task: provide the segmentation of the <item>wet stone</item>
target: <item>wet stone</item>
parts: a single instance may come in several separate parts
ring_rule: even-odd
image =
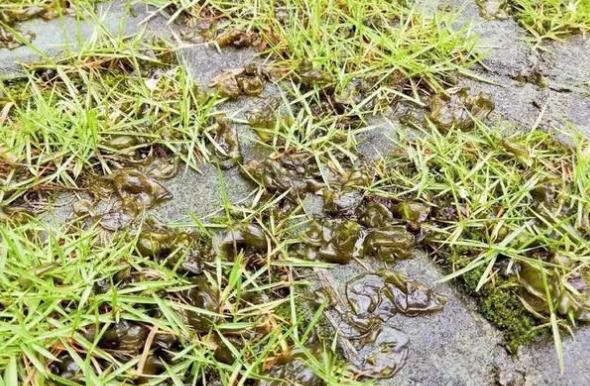
[[[389,358],[398,366],[392,379],[384,379],[378,384],[385,385],[447,384],[488,385],[496,384],[498,373],[504,378],[513,373],[520,376],[519,369],[502,347],[502,336],[477,313],[469,300],[462,297],[446,284],[435,284],[443,277],[426,255],[418,254],[415,258],[398,262],[394,272],[410,279],[408,283],[416,282],[424,285],[417,292],[424,294],[425,288],[442,295],[447,299],[442,309],[422,312],[418,315],[410,316],[415,313],[410,311],[408,315],[398,312],[384,321],[377,316],[381,311],[388,316],[395,307],[387,296],[380,295],[383,306],[376,306],[379,293],[379,286],[384,284],[384,277],[370,272],[382,272],[385,278],[391,270],[378,260],[368,258],[362,261],[369,271],[357,263],[333,267],[330,271],[318,271],[320,285],[329,288],[335,298],[335,309],[328,310],[326,316],[344,333],[338,344],[352,363],[363,364],[364,352],[375,353],[380,352],[378,346],[369,346],[363,351],[360,344],[366,342],[390,342],[390,357],[379,354],[382,359]],[[373,286],[373,296],[354,300],[359,313],[354,312],[346,298],[347,286],[360,278],[355,287],[361,292],[363,287]],[[376,309],[377,322],[371,318],[371,314],[362,314],[363,309]],[[399,343],[405,340],[407,345],[406,353],[402,355]],[[373,284],[363,284],[363,276],[370,280]],[[401,287],[409,294],[413,289]],[[428,299],[420,294],[416,299]],[[362,335],[363,325],[368,332]],[[385,335],[380,339],[378,331]],[[356,369],[362,375],[362,367]],[[418,301],[419,305],[429,302]],[[475,369],[474,362],[479,364]]]
[[[256,51],[252,49],[238,49],[227,47],[220,51],[212,44],[200,44],[180,49],[179,54],[181,60],[193,78],[199,85],[208,86],[213,82],[216,77],[228,71],[234,71],[256,61]]]
[[[159,205],[150,212],[159,220],[164,223],[172,221],[177,222],[187,222],[192,223],[191,216],[204,217],[217,212],[222,208],[224,197],[233,203],[245,203],[254,187],[250,182],[241,177],[239,170],[235,168],[221,170],[210,164],[202,165],[201,171],[196,171],[182,167],[178,174],[166,182],[166,188],[174,198]]]
[[[590,354],[590,348],[588,344],[590,340],[590,330],[587,326],[576,331],[574,337],[566,336],[566,334],[562,334],[565,372],[561,373],[557,362],[554,344],[551,340],[547,341],[541,342],[520,348],[517,358],[519,363],[523,369],[526,384],[535,385],[557,385],[572,386],[586,384],[590,383],[590,364],[587,359]]]

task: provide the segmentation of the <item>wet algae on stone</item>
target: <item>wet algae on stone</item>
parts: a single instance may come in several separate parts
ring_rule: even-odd
[[[79,337],[53,345],[45,367],[60,382],[79,383],[87,377],[80,357],[90,345],[103,351],[91,358],[94,368],[105,374],[120,364],[138,368],[119,379],[141,385],[174,372],[179,383],[190,379],[201,384],[223,384],[282,385],[286,380],[307,385],[344,384],[350,380],[387,379],[401,373],[400,382],[408,382],[413,352],[424,354],[424,347],[415,347],[411,319],[425,328],[459,303],[451,289],[450,299],[397,268],[418,261],[423,250],[449,274],[461,273],[455,280],[485,317],[505,333],[505,343],[513,353],[536,337],[544,324],[577,325],[590,319],[589,273],[583,261],[589,222],[584,190],[585,172],[574,163],[584,161],[586,141],[576,140],[581,149],[571,150],[536,132],[528,136],[484,131],[481,121],[488,122],[496,103],[488,94],[454,86],[453,77],[407,79],[399,73],[380,80],[401,90],[401,99],[412,101],[399,120],[424,132],[417,137],[397,138],[398,147],[377,160],[355,152],[353,133],[365,123],[361,106],[380,107],[376,89],[366,85],[378,77],[351,81],[343,90],[336,73],[304,59],[288,73],[269,58],[267,62],[245,60],[236,65],[221,65],[201,88],[188,82],[182,89],[183,72],[174,72],[175,61],[140,74],[140,80],[160,101],[121,111],[139,122],[165,111],[166,118],[137,135],[115,131],[102,133],[98,147],[76,178],[72,215],[55,245],[64,245],[79,232],[101,230],[90,248],[100,248],[112,242],[123,243],[124,256],[91,284],[79,299],[58,302],[61,314],[73,313],[90,300],[100,318],[82,318],[75,330]],[[277,41],[265,41],[265,29],[233,29],[225,14],[211,8],[181,10],[173,5],[161,9],[180,17],[183,38],[201,45],[212,39],[222,50],[265,49]],[[198,188],[177,187],[188,181],[180,171],[186,164],[204,170],[200,185],[232,175],[235,179],[215,191],[218,213],[182,226],[157,222],[152,215],[178,221],[177,212],[166,208]],[[6,213],[11,227],[27,224],[17,218],[51,195],[41,188],[33,193],[17,190],[29,173],[23,168]],[[312,273],[306,266],[324,267],[334,263],[334,272],[356,271],[336,287],[315,270],[324,291],[301,290]],[[242,101],[266,99],[267,86],[278,87],[278,77],[297,86],[276,100],[266,100],[260,110],[220,113],[224,106],[250,106]],[[511,16],[512,6],[505,2],[478,1],[482,16],[498,21]],[[304,136],[299,130],[292,138],[283,131],[300,125],[299,115],[311,112],[310,123],[331,126]],[[68,80],[60,84],[58,72],[43,70],[32,81],[68,90]],[[54,274],[55,264],[34,264],[34,272],[62,287],[63,279]],[[121,80],[132,74],[128,62],[115,60],[97,68],[103,77],[114,68],[124,69]],[[247,130],[266,152],[247,154],[239,129]],[[191,116],[182,104],[166,109],[169,98],[180,101],[187,98],[204,111]],[[500,384],[519,383],[486,363],[484,372]],[[34,150],[33,154],[42,164],[39,176],[48,177],[57,166]],[[2,234],[25,239],[37,232],[22,228],[3,228]],[[301,210],[301,201],[312,199],[320,203],[311,216]],[[6,296],[33,288],[35,280],[22,280]],[[256,190],[243,206],[236,202],[245,196],[236,182]],[[11,154],[0,147],[1,169],[10,168]],[[384,29],[378,17],[363,22],[363,28]],[[10,47],[17,42],[0,28],[0,43]],[[180,211],[202,205],[200,197],[193,197]],[[538,72],[533,70],[518,80],[529,84]],[[189,133],[179,130],[187,120],[197,131]],[[282,118],[282,103],[290,104],[291,116]],[[292,61],[291,52],[281,51],[282,60]],[[38,232],[39,240],[53,237],[49,232]],[[359,95],[375,91],[369,102]],[[355,31],[337,31],[352,39]],[[0,300],[3,312],[13,306]],[[290,10],[277,9],[278,19]],[[449,331],[440,341],[461,332]],[[559,217],[564,225],[553,222],[551,215]],[[326,348],[337,340],[336,352]],[[31,16],[45,16],[33,8]],[[297,104],[312,94],[308,104]],[[154,126],[163,129],[152,137]],[[513,359],[500,359],[501,367]]]

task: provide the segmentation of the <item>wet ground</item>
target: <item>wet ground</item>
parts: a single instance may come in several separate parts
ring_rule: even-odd
[[[514,385],[581,385],[590,383],[590,329],[580,329],[574,338],[565,338],[564,347],[566,372],[560,375],[551,340],[520,348],[518,355],[510,355],[503,346],[501,334],[477,313],[473,304],[451,285],[436,282],[444,276],[426,256],[420,254],[399,264],[394,268],[409,277],[431,286],[449,299],[441,312],[418,317],[397,315],[386,322],[388,326],[402,330],[409,340],[407,363],[392,380],[385,380],[383,384],[400,385],[482,385],[491,384]],[[490,119],[513,123],[522,128],[542,127],[547,129],[572,124],[590,134],[590,88],[582,83],[590,78],[590,39],[574,37],[564,42],[553,44],[551,52],[535,54],[525,42],[526,35],[514,20],[489,20],[482,18],[474,1],[452,1],[452,6],[462,9],[459,23],[473,25],[473,32],[481,36],[480,46],[488,52],[488,58],[473,70],[472,76],[465,76],[458,82],[475,92],[484,91],[492,96],[496,107]],[[221,208],[223,190],[232,204],[250,200],[254,186],[242,178],[236,168],[225,170],[204,164],[200,171],[184,170],[166,184],[173,198],[152,210],[155,216],[165,222],[183,222],[194,216],[205,218]],[[36,37],[32,43],[40,52],[24,46],[12,51],[0,50],[0,77],[19,77],[19,63],[34,62],[42,54],[52,57],[67,51],[75,51],[96,32],[93,22],[65,19],[46,22],[37,20],[26,22],[20,27],[35,32]],[[178,53],[196,81],[207,86],[213,78],[225,70],[240,67],[254,59],[254,52],[246,50],[219,50],[207,44],[192,45],[178,40],[176,44],[185,46]],[[136,5],[132,17],[121,1],[101,6],[104,26],[114,34],[132,34],[149,25],[150,34],[166,36],[173,40],[178,37],[160,16],[145,20],[149,13],[145,6]],[[371,119],[373,129],[362,136],[358,151],[369,159],[392,148],[390,139],[400,124],[395,111],[388,115]],[[317,273],[325,284],[341,295],[345,290],[342,283],[365,271],[367,267],[352,263]],[[243,98],[219,107],[238,120],[254,105],[262,104],[271,95],[276,95],[278,90],[271,84],[260,97]],[[244,159],[256,158],[258,152],[247,129],[240,127]],[[57,223],[67,217],[71,208],[67,196],[55,200],[63,204],[52,215]],[[435,1],[421,1],[423,7],[433,9],[437,6]],[[307,211],[322,211],[309,200]],[[378,263],[369,260],[367,268],[376,270]],[[545,86],[538,85],[541,78]]]

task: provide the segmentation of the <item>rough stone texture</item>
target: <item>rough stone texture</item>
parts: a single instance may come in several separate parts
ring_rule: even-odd
[[[545,129],[562,128],[571,123],[590,136],[590,94],[587,83],[590,72],[590,39],[579,36],[565,42],[549,44],[547,53],[534,51],[526,41],[527,34],[513,19],[501,20],[489,20],[480,16],[478,7],[473,0],[456,0],[451,3],[455,9],[460,10],[459,24],[470,25],[473,32],[479,36],[479,49],[487,54],[481,65],[474,69],[475,78],[465,78],[459,83],[476,93],[482,91],[491,95],[497,108],[492,116],[495,120],[507,120],[526,130],[537,126]],[[547,86],[541,86],[528,82],[520,82],[515,79],[520,75],[526,76],[540,74],[546,78]],[[488,82],[483,82],[478,78],[484,79]]]
[[[364,159],[368,161],[378,159],[388,153],[395,145],[396,132],[401,126],[397,121],[389,119],[385,117],[372,117],[368,120],[367,130],[357,135],[357,149]]]
[[[512,373],[517,377],[516,367],[507,353],[500,345],[502,340],[500,334],[477,314],[469,300],[462,298],[447,284],[436,284],[443,277],[427,256],[420,253],[414,258],[399,263],[392,269],[433,288],[449,299],[442,311],[423,316],[410,317],[402,315],[396,315],[386,323],[390,326],[397,328],[406,333],[410,340],[409,354],[405,365],[393,379],[381,381],[381,385],[486,385],[495,383],[497,373],[501,372],[505,374]],[[345,283],[366,270],[358,262],[343,266],[337,266],[327,272],[329,285],[339,294],[344,294]],[[366,260],[362,263],[372,272],[384,267],[374,260]]]
[[[200,85],[206,87],[210,85],[214,78],[225,71],[240,68],[247,64],[256,60],[256,52],[251,49],[241,49],[225,48],[222,50],[218,49],[216,45],[212,43],[200,43],[187,46],[178,51],[179,55],[190,74]]]
[[[542,55],[543,59],[540,65],[541,70],[548,78],[549,87],[556,90],[572,91],[590,96],[590,37],[585,39],[581,36],[575,36],[563,42],[555,43],[550,46],[552,50]]]
[[[202,167],[200,173],[190,169],[182,171],[172,179],[166,182],[166,186],[174,198],[151,210],[155,217],[165,222],[191,222],[191,215],[201,218],[223,211],[223,195],[225,194],[229,204],[247,203],[245,201],[254,188],[252,184],[244,180],[240,175],[238,168],[233,168],[229,170],[219,170],[214,165],[208,164]]]
[[[253,184],[241,177],[239,168],[235,167],[228,170],[221,169],[212,164],[206,164],[198,171],[187,168],[183,169],[172,179],[161,181],[172,195],[172,199],[147,210],[147,216],[151,216],[164,223],[179,225],[194,225],[193,218],[205,221],[208,217],[216,215],[223,215],[224,201],[229,205],[248,205],[250,197],[255,188]],[[80,199],[90,199],[86,194],[77,194],[65,192],[57,195],[51,201],[40,215],[41,220],[53,226],[60,226],[74,218],[73,204]],[[99,199],[94,209],[95,213],[100,216],[110,211],[117,199]]]
[[[522,348],[519,353],[518,358],[522,367],[526,370],[526,385],[586,385],[590,384],[590,365],[588,360],[590,353],[589,343],[590,341],[590,329],[587,328],[576,331],[574,338],[568,337],[564,343],[564,358],[565,372],[561,374],[558,366],[554,347],[551,343],[537,344]]]
[[[468,87],[473,94],[480,92],[490,94],[495,104],[495,109],[490,116],[492,119],[500,121],[504,120],[515,124],[518,128],[526,130],[538,127],[547,129],[562,128],[571,124],[586,134],[590,134],[590,97],[586,96],[575,91],[557,91],[548,87],[540,87],[531,83],[525,83],[497,74],[485,73],[486,79],[496,84],[489,84],[472,79],[462,79],[462,85]],[[548,84],[552,84],[551,78]]]

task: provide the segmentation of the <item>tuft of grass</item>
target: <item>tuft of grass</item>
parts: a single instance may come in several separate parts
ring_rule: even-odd
[[[566,323],[576,324],[579,317],[585,321],[589,294],[570,287],[573,281],[585,276],[590,262],[590,229],[588,225],[590,214],[586,182],[590,175],[588,164],[588,141],[574,132],[562,133],[575,146],[570,146],[556,140],[552,134],[538,130],[521,133],[505,128],[491,128],[478,121],[472,131],[451,130],[441,134],[434,125],[416,135],[400,137],[398,150],[386,160],[375,166],[378,176],[369,190],[374,194],[397,200],[419,200],[433,205],[432,223],[425,226],[426,244],[451,271],[446,280],[462,278],[468,288],[478,299],[484,315],[507,332],[513,346],[529,339],[535,327],[551,325],[555,336]],[[525,309],[530,315],[524,318],[517,315]],[[571,300],[575,305],[564,305]]]
[[[590,31],[590,2],[583,0],[510,0],[509,3],[514,13],[516,20],[528,31],[532,34],[536,42],[537,46],[546,40],[561,40],[566,36],[573,33],[580,33],[585,34]]]
[[[301,374],[274,370],[296,358],[303,367],[294,368],[328,384],[356,384],[327,340],[315,333],[326,305],[315,306],[303,280],[296,279],[298,263],[289,260],[286,254],[292,218],[284,219],[272,213],[272,203],[260,207],[231,209],[232,213],[209,224],[195,224],[202,232],[198,236],[202,242],[210,243],[215,229],[236,229],[245,224],[260,226],[268,239],[268,250],[262,254],[235,247],[233,259],[224,254],[216,254],[210,258],[200,255],[204,273],[196,275],[184,272],[179,268],[184,259],[196,253],[188,244],[182,244],[158,257],[141,255],[136,247],[138,236],[123,232],[106,238],[96,229],[80,230],[71,225],[58,228],[32,220],[24,223],[4,222],[0,225],[0,368],[7,369],[0,377],[7,384],[114,384],[141,383],[156,385],[172,380],[177,383],[205,384],[218,381],[222,384],[246,384],[259,380],[284,383]],[[207,303],[194,303],[188,292],[195,287],[204,290],[217,300],[214,309]],[[125,335],[127,331],[141,331],[140,338]],[[161,348],[163,336],[174,342]],[[149,363],[159,363],[154,371]]]
[[[208,160],[211,154],[205,132],[212,129],[213,111],[219,100],[216,95],[204,95],[181,65],[166,62],[174,53],[157,42],[153,44],[142,42],[143,36],[139,35],[129,40],[97,39],[81,52],[54,63],[32,66],[27,81],[1,86],[5,96],[0,103],[3,113],[0,122],[0,177],[3,183],[0,195],[0,202],[9,203],[30,189],[57,184],[70,187],[76,186],[76,179],[85,171],[96,169],[108,172],[112,164],[135,150],[148,148],[158,145],[183,159],[189,167],[197,168],[201,161]]]
[[[311,83],[320,88],[332,88],[341,99],[354,99],[359,91],[391,100],[402,98],[418,100],[419,89],[442,90],[456,71],[475,62],[479,58],[474,48],[476,38],[465,29],[453,29],[454,16],[448,13],[438,13],[432,16],[424,16],[407,1],[395,2],[380,0],[355,1],[315,0],[296,0],[281,2],[263,2],[250,0],[237,3],[220,0],[208,0],[204,2],[164,1],[154,0],[150,2],[162,8],[173,7],[176,11],[173,16],[177,16],[183,12],[197,18],[205,18],[213,14],[215,19],[224,19],[229,23],[229,27],[257,33],[262,41],[259,47],[271,54],[273,65],[283,74],[292,75],[304,83]]]

